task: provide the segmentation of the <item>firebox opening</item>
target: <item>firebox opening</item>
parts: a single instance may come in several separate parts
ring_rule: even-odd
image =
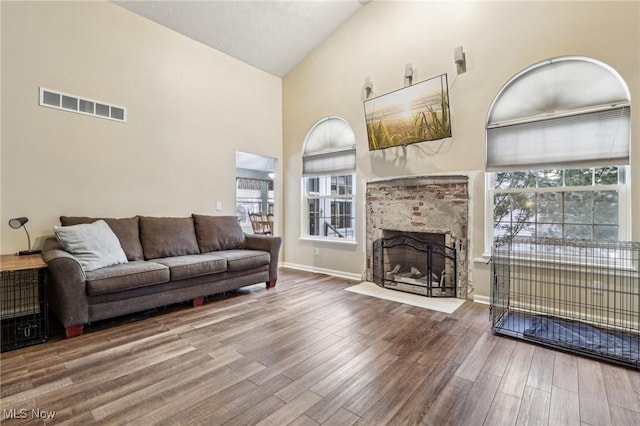
[[[455,244],[450,233],[424,233],[383,230],[383,237],[375,241],[373,249],[374,273],[374,282],[384,287],[431,297],[456,297],[457,279],[457,265]]]

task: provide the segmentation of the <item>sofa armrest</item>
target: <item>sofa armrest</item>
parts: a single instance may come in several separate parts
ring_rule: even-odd
[[[279,253],[282,242],[282,237],[276,236],[245,234],[246,248],[250,249],[267,251],[270,253],[269,280],[273,282],[277,281],[277,276],[279,257]]]
[[[48,267],[48,273],[47,292],[49,305],[65,328],[88,323],[88,302],[86,292],[86,277],[81,265],[75,257],[63,249],[56,239],[50,238],[45,241],[42,256]]]

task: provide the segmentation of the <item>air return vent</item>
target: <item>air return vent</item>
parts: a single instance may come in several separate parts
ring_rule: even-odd
[[[122,122],[126,122],[126,108],[110,104],[52,90],[40,87],[39,104],[42,106],[49,107],[68,111]]]

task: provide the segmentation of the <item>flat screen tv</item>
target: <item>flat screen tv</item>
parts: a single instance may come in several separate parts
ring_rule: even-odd
[[[451,128],[449,107],[447,74],[441,75],[365,101],[364,106],[369,148],[371,150],[376,150],[451,137]]]

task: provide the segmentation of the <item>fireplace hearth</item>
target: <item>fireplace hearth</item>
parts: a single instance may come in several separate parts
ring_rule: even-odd
[[[456,297],[457,291],[457,255],[455,245],[450,234],[409,233],[384,230],[384,237],[375,241],[373,247],[373,282],[386,288],[432,297]]]

